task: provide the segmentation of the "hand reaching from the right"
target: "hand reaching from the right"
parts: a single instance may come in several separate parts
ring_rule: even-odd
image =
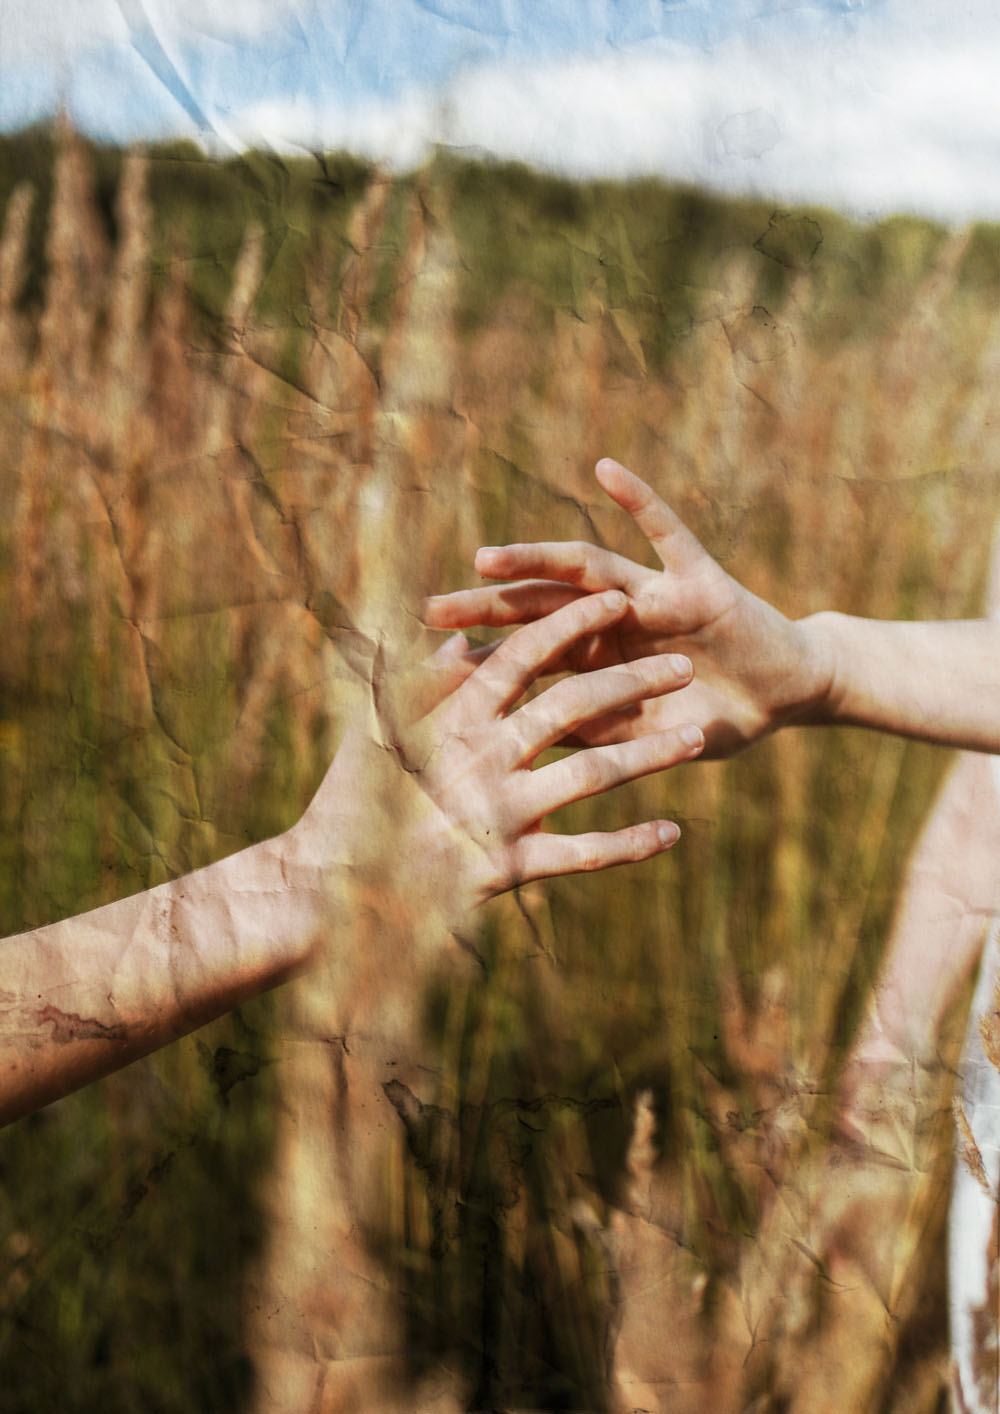
[[[577,728],[576,736],[590,744],[625,741],[689,721],[701,727],[706,737],[706,756],[728,756],[782,725],[807,718],[827,698],[833,679],[833,662],[804,628],[746,590],[721,568],[657,495],[645,483],[617,463],[605,459],[597,465],[597,477],[605,491],[634,518],[662,561],[662,571],[651,570],[615,553],[583,542],[524,544],[480,549],[475,566],[485,576],[515,582],[439,596],[427,602],[427,621],[432,627],[505,626],[534,620],[583,595],[614,588],[625,590],[630,602],[625,617],[566,658],[558,667],[591,668],[665,652],[682,652],[692,660],[696,679],[681,695],[655,697],[624,713],[610,714]]]

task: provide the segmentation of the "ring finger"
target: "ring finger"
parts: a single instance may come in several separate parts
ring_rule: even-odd
[[[698,756],[705,747],[704,735],[699,728],[690,724],[623,743],[580,751],[563,760],[526,773],[525,793],[526,823],[537,821],[552,811],[570,803],[599,794],[622,783],[675,766]]]
[[[505,726],[516,735],[521,752],[517,764],[526,764],[547,747],[561,740],[585,723],[643,700],[678,690],[691,682],[692,666],[688,658],[679,654],[663,654],[640,659],[562,680],[509,716]]]

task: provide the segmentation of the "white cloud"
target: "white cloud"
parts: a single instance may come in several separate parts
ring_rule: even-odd
[[[244,142],[266,141],[280,148],[345,146],[400,167],[411,166],[436,142],[479,149],[584,176],[653,173],[725,190],[837,205],[867,217],[905,208],[956,220],[977,215],[1000,217],[1000,107],[993,97],[1000,60],[1000,30],[996,25],[901,35],[882,15],[879,24],[763,47],[734,39],[710,53],[681,46],[648,46],[588,60],[566,60],[530,68],[499,65],[460,73],[442,93],[409,92],[393,102],[357,104],[295,102],[249,107],[232,125]]]
[[[0,0],[0,51],[5,68],[34,64],[44,66],[72,61],[75,55],[109,44],[129,44],[131,28],[127,15],[128,7],[115,0],[67,0],[55,5],[34,0]],[[135,0],[135,8],[143,12],[156,30],[179,37],[196,34],[212,37],[253,39],[278,24],[286,13],[302,8],[300,0],[180,0]]]
[[[300,94],[287,101],[265,101],[227,119],[227,136],[243,146],[269,146],[287,154],[319,149],[344,149],[403,170],[418,166],[434,143],[440,141],[440,102],[432,95],[412,90],[390,104],[373,99],[344,103],[334,100],[318,105]]]
[[[585,11],[591,22],[560,30],[561,2],[546,13],[567,44],[592,37],[587,53],[516,64],[484,41],[477,67],[428,63],[441,27],[420,28],[423,4],[368,0],[66,0],[58,6],[31,0],[0,0],[0,116],[13,126],[65,103],[88,130],[119,139],[188,131],[222,150],[263,142],[285,149],[344,146],[403,168],[416,165],[435,142],[482,150],[583,176],[651,173],[731,191],[838,205],[866,217],[905,208],[957,220],[978,214],[1000,219],[1000,106],[992,97],[1000,64],[1000,13],[993,0],[967,0],[953,10],[930,0],[894,0],[851,7],[742,0],[703,6],[705,17],[729,17],[728,39],[704,50],[654,38],[658,6],[634,0],[635,21],[620,36],[644,36],[629,48],[606,43],[607,13],[599,0]],[[451,72],[443,88],[405,86],[406,73]],[[288,97],[254,101],[252,84],[271,95],[281,82]],[[426,13],[453,12],[453,0],[435,0]],[[516,29],[519,7],[511,2],[502,10]],[[398,15],[399,32],[381,32]]]

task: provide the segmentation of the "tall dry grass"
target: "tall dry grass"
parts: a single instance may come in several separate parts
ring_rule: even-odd
[[[773,216],[761,238],[702,261],[694,318],[662,349],[651,332],[673,309],[656,260],[621,211],[552,237],[498,288],[488,282],[461,173],[443,162],[405,183],[374,174],[342,230],[320,231],[308,260],[306,319],[263,314],[273,233],[248,226],[219,319],[207,320],[195,297],[191,234],[160,220],[147,195],[148,158],[132,153],[118,183],[113,242],[98,215],[84,149],[64,132],[55,162],[42,304],[23,300],[31,191],[11,197],[0,242],[0,541],[4,922],[8,932],[158,882],[289,824],[306,802],[379,657],[413,645],[421,593],[466,582],[476,544],[513,538],[592,537],[643,558],[646,547],[600,499],[588,467],[609,452],[649,477],[732,572],[787,610],[946,617],[976,610],[998,478],[991,392],[997,368],[997,309],[988,283],[971,278],[970,236],[884,235],[897,263],[866,292],[844,284],[867,238],[835,225],[817,246],[807,218]],[[864,1394],[874,1408],[935,1409],[946,1340],[938,1253],[947,1139],[940,1131],[925,1169],[907,1178],[896,1287],[881,1312],[859,1305],[858,1328],[834,1320],[821,1274],[773,1287],[795,1241],[795,1221],[773,1237],[767,1215],[781,1209],[808,1228],[828,1148],[830,1087],[877,968],[900,868],[940,769],[933,752],[856,733],[794,733],[731,763],[695,766],[566,813],[574,828],[671,812],[686,838],[666,862],[522,891],[483,917],[481,976],[426,978],[399,1043],[425,1057],[431,1090],[394,1096],[358,1154],[336,1155],[338,1076],[327,1049],[292,1042],[323,1031],[323,979],[289,993],[280,1021],[258,1006],[21,1128],[8,1153],[14,1191],[48,1159],[69,1175],[48,1221],[25,1195],[6,1202],[12,1273],[0,1298],[16,1408],[37,1408],[55,1386],[23,1353],[44,1345],[55,1371],[73,1371],[79,1407],[243,1407],[251,1398],[248,1345],[267,1399],[302,1376],[323,1408],[364,1395],[333,1392],[339,1354],[370,1354],[374,1330],[403,1351],[401,1407],[542,1407],[785,1408],[802,1329],[832,1368],[874,1340],[880,1350]],[[351,1232],[357,1276],[381,1282],[379,1328],[314,1255],[336,1250],[363,1180],[366,1230]],[[212,1269],[197,1205],[239,1206],[250,1215],[225,1250],[236,1274]],[[203,1317],[252,1270],[255,1311]],[[839,1408],[821,1374],[795,1408]],[[299,1314],[277,1334],[262,1316],[284,1301]],[[179,1242],[162,1214],[173,1203],[188,1234]],[[57,1219],[85,1237],[55,1239]]]

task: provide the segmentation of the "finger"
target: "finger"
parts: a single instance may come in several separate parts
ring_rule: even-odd
[[[507,718],[506,728],[515,734],[521,748],[520,765],[530,761],[544,748],[560,740],[586,722],[651,697],[658,697],[683,687],[692,679],[692,665],[688,658],[679,654],[662,654],[563,679]]]
[[[619,591],[609,591],[603,594],[579,598],[542,619],[517,629],[504,639],[487,660],[479,666],[454,699],[456,710],[474,719],[484,713],[499,715],[505,712],[549,665],[563,656],[572,644],[584,637],[608,628],[622,618],[628,607],[628,599]]]
[[[597,592],[610,588],[619,588],[630,594],[636,594],[654,573],[623,556],[586,542],[545,542],[483,547],[476,552],[475,565],[477,572],[489,578],[521,579],[532,578],[560,581],[588,592]]]
[[[503,639],[497,639],[490,642],[481,644],[474,648],[470,648],[466,656],[467,661],[475,666],[485,661],[502,646]]]
[[[575,801],[596,795],[630,780],[666,769],[697,757],[704,748],[704,736],[697,726],[686,725],[628,742],[585,750],[563,760],[527,773],[525,806],[528,812],[526,823],[533,823],[552,811]]]
[[[583,724],[574,731],[569,733],[559,742],[553,744],[570,749],[576,749],[613,744],[626,741],[642,734],[642,720],[643,708],[641,704],[630,706]]]
[[[475,650],[471,650],[464,634],[455,632],[431,656],[415,670],[405,688],[408,701],[407,716],[414,722],[433,710],[463,683],[475,670],[481,660]]]
[[[696,567],[708,557],[702,545],[670,508],[646,483],[615,461],[605,458],[597,463],[595,470],[600,485],[619,505],[631,515],[654,548],[665,568],[676,573],[683,573]]]
[[[476,588],[428,598],[423,605],[423,621],[430,628],[451,628],[476,626],[502,627],[534,621],[579,598],[584,591],[567,584],[560,584],[545,580],[529,580],[507,585]]]
[[[428,665],[435,668],[447,666],[460,662],[469,649],[468,639],[462,632],[455,632],[436,649],[427,661]]]
[[[675,823],[666,821],[653,821],[606,833],[597,832],[573,835],[537,833],[524,837],[521,842],[519,880],[525,883],[544,878],[579,872],[589,872],[651,858],[671,847],[681,834]]]

